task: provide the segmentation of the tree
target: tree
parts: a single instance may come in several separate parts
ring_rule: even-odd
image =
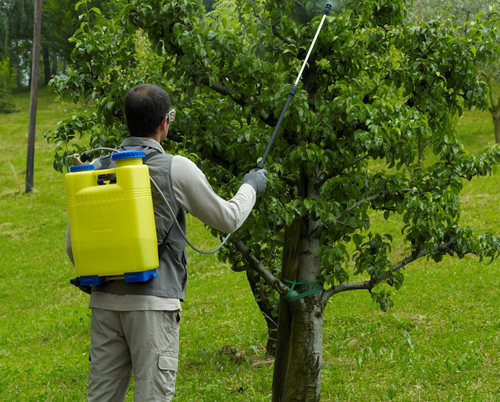
[[[18,89],[22,88],[24,84],[23,71],[30,71],[31,63],[31,56],[33,33],[34,2],[26,0],[5,0],[0,2],[0,37],[2,37],[0,44],[1,53],[9,58],[16,71],[16,84]]]
[[[25,87],[28,80],[30,80],[33,27],[34,3],[30,0],[1,0],[0,5],[0,55],[6,55],[16,70],[16,79],[17,89],[20,90]],[[73,48],[69,40],[80,25],[79,14],[75,9],[75,2],[71,0],[44,0],[43,4],[42,31],[42,53],[44,81],[46,85],[50,79],[58,70],[58,62],[67,65],[70,61],[70,55]],[[94,0],[93,5],[99,7],[105,17],[110,18],[117,15],[122,5],[122,1]]]
[[[57,74],[59,68],[58,64],[59,60],[66,64],[71,61],[70,56],[73,47],[69,40],[79,26],[79,13],[75,10],[74,3],[66,0],[46,0],[43,4],[42,28],[43,46],[43,55],[45,79],[47,84],[53,72]],[[52,61],[52,66],[49,65]]]
[[[215,0],[203,0],[203,4],[205,8],[206,11],[209,12],[213,10],[213,5],[214,7]]]
[[[498,237],[459,226],[461,181],[489,174],[500,158],[497,146],[473,156],[464,151],[456,134],[455,119],[465,108],[488,107],[487,85],[479,80],[476,60],[487,63],[499,56],[497,24],[492,20],[476,20],[466,38],[456,34],[456,28],[444,20],[403,25],[407,1],[367,0],[338,6],[334,15],[328,17],[267,163],[268,189],[258,200],[255,210],[220,256],[237,271],[252,271],[260,276],[254,282],[259,304],[273,306],[262,286],[270,287],[280,295],[276,359],[273,386],[273,401],[319,401],[322,358],[322,324],[327,300],[345,291],[366,290],[383,310],[393,305],[391,293],[403,284],[403,268],[423,257],[439,262],[446,255],[462,257],[473,252],[481,259],[498,257],[500,246]],[[121,11],[121,20],[90,24],[90,15],[100,11],[80,2],[88,21],[74,34],[74,68],[52,82],[58,92],[70,91],[76,103],[80,98],[95,105],[88,114],[70,116],[53,132],[45,135],[56,142],[55,167],[60,169],[66,156],[93,146],[116,146],[126,132],[122,109],[125,92],[138,82],[154,82],[168,89],[179,115],[166,143],[168,151],[189,155],[202,168],[219,195],[230,196],[246,172],[256,166],[317,28],[323,4],[313,1],[219,1],[208,15],[200,1],[131,1]],[[400,221],[401,231],[386,234],[371,225],[376,215]],[[419,157],[418,144],[429,141],[433,151]],[[391,253],[393,244],[405,243],[406,255]]]
[[[467,36],[469,32],[470,23],[475,20],[477,15],[482,14],[484,18],[490,18],[498,15],[495,9],[496,2],[489,0],[468,0],[436,2],[427,0],[415,0],[409,16],[409,20],[423,20],[427,21],[438,18],[449,18],[454,24],[458,26],[457,32]],[[489,110],[491,114],[494,126],[495,143],[500,143],[500,95],[496,96],[500,82],[500,63],[496,60],[488,63],[480,65],[481,76],[488,85],[489,90],[490,104]]]
[[[9,99],[9,95],[11,84],[11,71],[8,57],[0,60],[0,113],[11,113],[19,111],[14,103]]]
[[[483,66],[482,71],[482,75],[488,84],[489,89],[490,105],[489,110],[492,116],[494,127],[495,142],[500,145],[500,94],[495,95],[495,89],[497,89],[497,93],[500,85],[500,62],[497,60],[489,65]]]
[[[43,19],[44,23],[43,28],[43,36],[46,49],[52,53],[56,59],[56,72],[57,70],[57,59],[62,60],[65,66],[71,62],[71,55],[74,45],[69,40],[80,26],[79,13],[75,7],[75,2],[71,0],[44,0],[43,8],[44,14]],[[106,18],[112,18],[117,15],[123,5],[122,1],[98,0],[93,0],[91,5],[97,7],[101,10],[101,14],[92,17],[99,18],[103,16]],[[46,59],[44,56],[44,62],[49,63],[49,53]],[[53,69],[48,71],[52,72],[54,68]]]

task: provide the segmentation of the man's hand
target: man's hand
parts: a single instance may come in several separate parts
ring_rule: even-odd
[[[250,184],[255,190],[257,195],[261,194],[266,190],[267,177],[266,179],[267,171],[264,169],[259,169],[255,171],[247,174],[243,177],[243,184]]]

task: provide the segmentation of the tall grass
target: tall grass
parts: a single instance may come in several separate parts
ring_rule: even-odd
[[[498,262],[479,264],[474,258],[456,259],[447,256],[440,264],[425,260],[418,261],[406,269],[405,286],[394,296],[395,307],[383,314],[370,300],[368,292],[353,292],[337,295],[326,308],[324,334],[323,401],[500,401],[500,316],[498,312],[500,275]],[[13,97],[22,111],[11,115],[0,115],[0,139],[2,144],[0,172],[0,401],[85,401],[88,366],[89,324],[88,296],[67,283],[74,274],[64,252],[66,213],[63,175],[52,170],[53,146],[45,142],[40,133],[55,126],[65,113],[48,91],[41,91],[38,111],[33,194],[24,194],[29,98],[27,94]],[[202,256],[189,251],[189,286],[182,313],[180,370],[178,376],[176,401],[270,401],[273,362],[264,357],[266,329],[243,274],[234,273],[214,256]],[[500,210],[496,175],[466,183],[462,200],[463,224],[498,233]],[[488,114],[474,112],[465,114],[460,123],[460,135],[467,149],[472,152],[482,149],[493,141],[493,128]],[[189,218],[189,236],[195,244],[208,248],[216,243],[195,219]],[[126,400],[133,401],[133,384]],[[380,221],[390,229],[395,222]]]

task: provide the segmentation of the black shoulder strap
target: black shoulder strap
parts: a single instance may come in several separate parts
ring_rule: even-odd
[[[143,159],[143,163],[146,164],[147,161],[158,154],[161,154],[162,152],[156,149],[153,149],[151,152],[146,155]]]
[[[160,245],[158,245],[158,259],[161,260],[162,255],[166,248],[169,235],[172,228],[172,226],[169,231],[167,233],[164,239]]]

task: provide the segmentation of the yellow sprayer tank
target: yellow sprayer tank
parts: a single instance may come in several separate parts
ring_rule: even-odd
[[[124,151],[112,155],[116,167],[111,169],[95,170],[93,165],[73,166],[65,176],[72,248],[76,273],[81,279],[81,285],[98,284],[110,279],[123,279],[127,282],[144,281],[156,277],[156,269],[159,265],[156,230],[148,167],[142,163],[143,151]],[[102,176],[111,174],[116,175],[116,183],[108,181],[102,182]]]

